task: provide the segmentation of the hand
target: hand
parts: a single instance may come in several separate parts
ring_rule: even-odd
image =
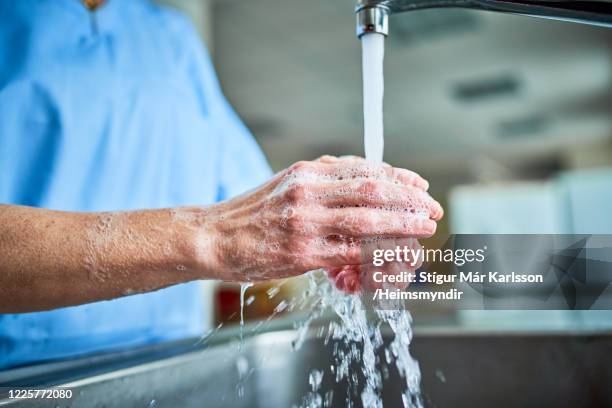
[[[408,272],[414,274],[423,262],[423,256],[422,247],[417,239],[411,238],[405,239],[385,239],[362,243],[364,254],[372,254],[374,250],[381,249],[389,249],[393,250],[397,247],[403,248],[406,247],[410,249],[410,257],[404,261],[399,262],[395,261],[390,262],[386,262],[380,267],[373,265],[369,256],[364,256],[364,263],[360,265],[348,265],[326,269],[327,274],[337,288],[347,293],[354,294],[364,291],[371,292],[377,289],[383,289],[389,286],[404,290],[408,286],[408,282],[401,282],[385,283],[375,279],[375,272],[382,272],[385,276],[394,275],[399,275],[404,272]],[[416,258],[412,254],[418,254]]]
[[[202,210],[182,210],[194,212],[200,226],[198,260],[201,267],[215,272],[215,277],[228,281],[256,281],[295,276],[313,269],[363,265],[367,261],[364,257],[363,245],[370,237],[409,238],[429,237],[436,231],[436,223],[443,215],[442,207],[427,194],[428,183],[415,173],[386,165],[377,165],[355,157],[339,158],[325,156],[315,161],[299,162],[279,173],[263,186],[242,196]]]

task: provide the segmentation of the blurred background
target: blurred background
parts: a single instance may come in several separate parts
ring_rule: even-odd
[[[446,207],[446,217],[439,226],[439,233],[612,233],[612,30],[569,23],[457,9],[435,9],[391,16],[385,63],[385,160],[393,165],[413,169],[430,181],[432,195]],[[363,154],[360,44],[354,33],[354,0],[163,0],[191,16],[211,54],[226,96],[256,137],[274,170],[281,170],[295,161],[313,159],[323,154]],[[606,312],[562,312],[436,311],[425,308],[414,313],[417,326],[447,318],[465,325],[504,325],[508,327],[595,328],[612,326],[612,316]],[[246,319],[258,319],[289,313],[283,301],[302,291],[303,279],[254,287],[247,291]],[[215,314],[208,317],[220,323],[239,319],[239,287],[224,284],[205,289],[215,297]]]

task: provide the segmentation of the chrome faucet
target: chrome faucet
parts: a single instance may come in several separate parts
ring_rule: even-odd
[[[361,37],[365,33],[373,32],[388,35],[388,18],[389,14],[428,8],[466,8],[524,15],[596,25],[612,27],[612,0],[477,0],[357,0],[356,12],[357,20],[357,36]]]

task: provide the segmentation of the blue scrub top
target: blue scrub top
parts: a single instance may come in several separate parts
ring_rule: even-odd
[[[96,12],[97,30],[93,26],[88,12],[78,0],[0,0],[0,202],[73,211],[106,211],[210,204],[245,191],[265,181],[271,174],[265,159],[252,137],[223,97],[211,63],[193,28],[182,15],[144,0],[110,0]],[[37,313],[0,315],[0,368],[40,361],[199,335],[203,332],[202,307],[198,283],[189,283],[142,295]]]

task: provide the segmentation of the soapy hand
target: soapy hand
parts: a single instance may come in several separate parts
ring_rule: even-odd
[[[371,260],[360,265],[346,265],[339,267],[325,269],[328,276],[333,282],[337,288],[347,293],[359,293],[363,291],[372,292],[378,289],[384,289],[387,284],[379,280],[375,279],[375,272],[381,272],[385,275],[394,275],[398,276],[405,272],[414,273],[423,263],[422,247],[417,239],[413,238],[406,239],[381,239],[364,243],[362,251],[367,254],[371,254],[378,249],[386,250],[393,249],[397,247],[408,248],[412,251],[410,254],[419,254],[418,258],[414,259],[409,259],[400,262],[396,261],[388,262],[379,267],[372,264]],[[398,289],[405,289],[409,284],[401,280],[400,282],[395,282],[391,285]]]
[[[386,263],[381,267],[375,267],[367,256],[363,256],[364,263],[360,265],[344,265],[339,267],[325,268],[328,276],[334,283],[337,288],[347,293],[359,293],[362,291],[373,291],[380,288],[383,288],[384,284],[375,280],[373,275],[376,271],[380,271],[387,275],[398,275],[405,271],[414,273],[423,263],[422,257],[418,259],[411,259],[406,262],[392,262]],[[372,254],[375,249],[392,249],[396,247],[406,247],[412,249],[416,253],[421,253],[422,247],[416,238],[397,239],[380,237],[378,239],[362,241],[362,253],[367,255]],[[317,160],[332,163],[341,159],[331,156],[324,156]],[[405,289],[409,284],[397,282],[393,285],[399,289]],[[342,158],[360,161],[366,160],[356,156],[346,156]],[[419,185],[425,193],[429,184],[425,181]],[[438,221],[443,214],[442,208],[433,218]],[[407,170],[399,169],[407,174],[414,174]],[[386,162],[383,166],[390,167]]]
[[[367,246],[373,242],[372,237],[411,239],[431,236],[436,231],[436,221],[444,215],[441,206],[427,194],[428,183],[415,173],[385,164],[377,165],[355,157],[340,158],[325,156],[317,160],[298,162],[275,176],[267,183],[255,190],[236,198],[205,209],[196,218],[201,221],[200,247],[214,254],[212,263],[209,255],[200,257],[204,266],[215,271],[218,278],[229,281],[256,281],[295,276],[314,269],[327,268],[331,270],[337,284],[342,280],[348,282],[348,271],[361,271],[360,265],[369,263]]]

